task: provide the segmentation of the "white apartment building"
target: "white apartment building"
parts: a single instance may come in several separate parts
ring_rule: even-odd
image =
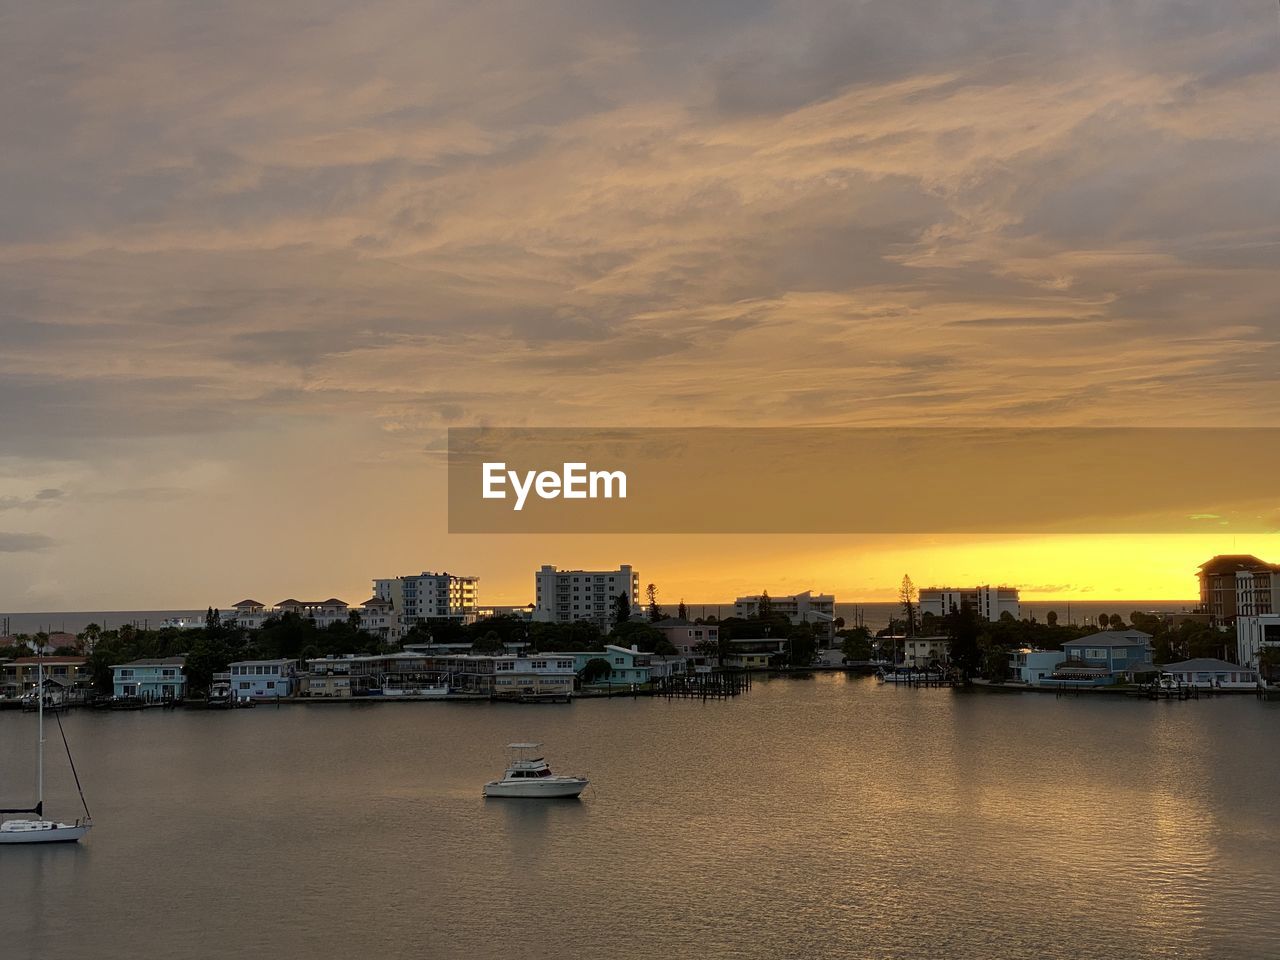
[[[478,612],[478,577],[453,575],[447,572],[425,572],[421,574],[374,580],[373,584],[375,597],[389,604],[394,618],[394,636],[401,636],[420,620],[455,619],[468,624],[476,621]]]
[[[835,597],[830,594],[813,594],[810,590],[793,595],[769,596],[770,608],[774,613],[786,615],[792,624],[810,623],[818,636],[829,638],[834,635]],[[734,617],[746,619],[757,613],[763,594],[737,597],[734,606]]]
[[[580,621],[594,622],[604,631],[610,630],[613,624],[616,599],[619,595],[626,595],[633,610],[639,606],[639,576],[630,565],[621,565],[617,570],[601,571],[572,570],[560,571],[551,565],[544,565],[535,574],[535,605],[533,619],[540,622],[569,623]]]
[[[1019,591],[1013,587],[985,585],[971,588],[933,587],[919,590],[918,607],[920,615],[930,613],[937,617],[945,616],[954,609],[959,610],[965,601],[982,618],[990,622],[997,622],[1006,611],[1015,619],[1020,619],[1020,604]]]
[[[291,613],[313,621],[318,628],[325,628],[334,623],[348,621],[353,611],[359,615],[361,629],[385,638],[391,636],[394,620],[389,605],[378,597],[372,597],[362,606],[352,607],[342,600],[332,598],[322,601],[301,601],[289,598],[270,607],[253,599],[242,600],[221,614],[225,622],[235,622],[237,626],[249,629],[260,629],[267,620]]]
[[[1280,613],[1267,613],[1250,616],[1237,616],[1235,622],[1237,637],[1237,662],[1243,666],[1258,668],[1260,653],[1265,647],[1280,647]]]

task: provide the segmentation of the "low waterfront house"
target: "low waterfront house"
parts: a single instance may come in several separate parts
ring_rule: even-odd
[[[656,629],[672,644],[678,654],[696,669],[708,670],[718,664],[719,626],[714,624],[691,623],[687,620],[678,618],[668,618],[650,624]]]
[[[1161,669],[1162,674],[1169,677],[1179,684],[1203,688],[1249,690],[1256,689],[1258,682],[1258,672],[1252,668],[1213,658],[1197,658],[1164,665]]]
[[[87,666],[86,658],[77,656],[50,656],[41,658],[33,657],[20,657],[0,664],[0,696],[7,698],[18,698],[36,688],[41,668],[46,681],[52,681],[66,691],[87,690],[92,687],[92,675]]]
[[[927,637],[903,637],[900,644],[903,654],[902,664],[916,668],[943,667],[949,663],[950,640],[943,636],[931,636]]]
[[[283,659],[232,662],[229,667],[231,692],[237,699],[272,699],[291,696],[297,692],[298,684],[297,660]]]
[[[1010,653],[1010,669],[1012,678],[1032,686],[1041,685],[1041,681],[1051,678],[1066,656],[1059,650],[1044,651],[1025,648]]]
[[[547,653],[527,656],[500,656],[496,658],[493,693],[499,696],[512,696],[566,697],[572,694],[576,675],[574,658],[566,654]]]
[[[723,659],[723,665],[727,667],[752,670],[769,669],[786,661],[789,641],[785,638],[729,638],[728,643],[729,652]]]
[[[1062,644],[1063,661],[1060,671],[1062,679],[1099,684],[1130,682],[1143,675],[1156,672],[1150,634],[1131,629],[1122,631],[1104,631]],[[1068,678],[1063,671],[1073,674]]]
[[[184,698],[186,693],[186,678],[184,673],[185,655],[165,658],[146,658],[119,665],[111,665],[114,695],[118,697],[137,697],[147,701],[178,700]]]
[[[374,657],[348,656],[316,658],[307,661],[307,670],[300,679],[300,695],[309,697],[340,698],[366,695],[376,684],[372,662]]]

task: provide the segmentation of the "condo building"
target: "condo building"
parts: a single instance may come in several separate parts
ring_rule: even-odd
[[[785,615],[793,625],[811,623],[817,636],[829,638],[834,635],[835,597],[831,594],[816,594],[807,591],[791,595],[769,596],[769,604],[773,613]],[[737,597],[734,606],[734,617],[746,619],[758,613],[763,594]]]
[[[535,574],[535,603],[533,619],[540,622],[567,623],[582,621],[594,622],[603,630],[609,630],[613,625],[617,596],[625,595],[632,609],[639,607],[639,576],[630,565],[622,565],[616,570],[595,571],[581,570],[559,570],[551,565],[544,565]]]
[[[477,620],[478,607],[477,594],[479,578],[474,576],[459,576],[448,573],[423,572],[421,574],[373,580],[374,597],[390,605],[396,628],[395,635],[400,636],[420,620],[454,619],[466,624]]]
[[[919,591],[918,608],[921,615],[928,613],[940,618],[955,610],[959,611],[965,602],[982,618],[990,622],[998,622],[1006,612],[1016,619],[1020,618],[1020,604],[1019,591],[1014,587],[982,585],[970,588],[936,587],[924,588]]]
[[[290,613],[314,622],[316,627],[322,629],[336,623],[349,621],[353,612],[358,616],[360,628],[385,638],[393,636],[394,620],[388,603],[375,596],[360,606],[353,607],[336,597],[321,601],[303,601],[290,598],[271,606],[252,599],[242,600],[222,613],[223,622],[233,622],[241,628],[260,629],[269,620]]]
[[[1229,625],[1235,622],[1237,617],[1256,617],[1280,612],[1280,564],[1269,563],[1251,555],[1218,555],[1200,566],[1198,572],[1201,608],[1216,624]]]

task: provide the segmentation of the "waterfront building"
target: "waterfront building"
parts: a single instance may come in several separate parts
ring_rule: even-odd
[[[222,613],[223,621],[248,629],[259,629],[265,620],[274,615],[274,610],[253,599],[245,599],[235,604],[229,609]]]
[[[401,637],[420,620],[452,619],[465,624],[474,623],[478,614],[478,577],[425,571],[419,574],[373,580],[373,595],[390,606],[390,616],[394,617],[391,636]]]
[[[1237,616],[1261,616],[1280,612],[1280,564],[1272,564],[1251,555],[1219,555],[1201,565],[1198,570],[1201,607],[1216,624],[1229,625],[1235,622]]]
[[[1039,686],[1044,679],[1051,678],[1066,656],[1061,650],[1039,650],[1024,648],[1010,652],[1010,667],[1012,678],[1032,686]]]
[[[1197,658],[1161,666],[1161,672],[1181,684],[1203,688],[1222,689],[1252,690],[1256,688],[1258,683],[1258,673],[1253,668],[1239,665],[1215,658]]]
[[[1151,635],[1139,630],[1130,629],[1122,631],[1104,631],[1062,644],[1063,659],[1053,679],[1082,683],[1109,684],[1123,681],[1131,682],[1140,675],[1154,673],[1158,668],[1154,665]]]
[[[604,633],[612,629],[618,596],[625,595],[632,609],[639,607],[639,574],[629,565],[623,564],[616,570],[589,571],[585,570],[559,570],[551,565],[544,565],[535,574],[535,604],[533,619],[540,622],[565,623],[588,621],[597,624]]]
[[[384,639],[399,636],[399,621],[391,602],[376,595],[366,600],[362,607],[356,609],[360,629]]]
[[[255,660],[234,662],[229,665],[231,692],[237,699],[271,699],[293,696],[298,690],[298,661],[289,659]]]
[[[681,618],[667,618],[650,625],[664,635],[679,655],[690,665],[705,671],[718,664],[719,627],[715,624],[692,623]]]
[[[0,663],[0,697],[15,698],[35,689],[38,683],[38,676],[42,668],[46,683],[52,682],[66,691],[87,690],[92,687],[92,675],[87,666],[86,658],[78,656],[50,656],[46,657],[21,657]]]
[[[834,636],[835,598],[833,594],[816,594],[807,591],[791,595],[768,596],[772,613],[785,615],[794,626],[803,623],[811,624],[817,637],[828,641]],[[747,619],[758,614],[763,594],[736,597],[734,605],[734,616],[743,619]]]
[[[300,678],[299,694],[303,696],[314,697],[336,697],[341,698],[366,695],[371,688],[378,686],[373,673],[373,657],[348,655],[339,657],[328,657],[311,659],[306,662],[307,669]]]
[[[611,669],[608,675],[592,682],[591,687],[618,687],[643,686],[657,679],[686,673],[686,662],[683,657],[662,655],[641,651],[634,645],[626,647],[606,643],[604,651],[577,651],[572,653],[554,654],[549,656],[573,657],[575,673],[580,673],[591,660],[599,659],[608,662]]]
[[[940,618],[955,610],[959,610],[967,602],[970,608],[980,617],[990,622],[998,622],[1006,612],[1015,619],[1020,618],[1020,596],[1016,587],[983,585],[970,588],[932,587],[920,589],[918,599],[918,609],[921,616],[927,613]]]
[[[905,665],[916,668],[944,667],[949,664],[950,640],[946,636],[887,638],[895,641],[893,649],[901,648],[903,655],[901,662]]]
[[[392,637],[395,625],[395,619],[388,602],[377,596],[354,608],[336,597],[321,601],[302,601],[290,598],[271,607],[252,599],[241,600],[222,613],[223,622],[247,629],[261,629],[268,620],[291,613],[313,621],[317,627],[322,629],[336,623],[349,621],[353,613],[357,616],[361,629],[384,638]]]
[[[731,638],[727,640],[728,654],[721,660],[725,667],[753,670],[768,669],[786,661],[788,650],[788,640],[784,638]]]
[[[185,655],[163,658],[145,658],[118,665],[111,665],[114,695],[118,697],[137,697],[147,701],[178,700],[184,698],[186,693]]]
[[[1280,612],[1248,616],[1241,616],[1236,619],[1237,657],[1239,663],[1244,666],[1256,668],[1260,667],[1260,656],[1263,649],[1280,647]]]
[[[347,621],[352,610],[347,603],[336,598],[319,601],[302,601],[290,598],[269,607],[255,600],[247,599],[233,605],[223,616],[224,622],[234,622],[238,626],[250,629],[260,629],[266,621],[290,613],[314,621],[317,627],[324,628],[334,623]]]
[[[573,655],[552,652],[526,655],[508,654],[459,654],[427,657],[426,661],[433,672],[458,692],[488,695],[525,695],[562,696],[572,692],[576,673]]]

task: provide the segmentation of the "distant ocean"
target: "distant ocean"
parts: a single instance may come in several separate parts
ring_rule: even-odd
[[[4,634],[7,620],[8,632],[14,634],[33,634],[40,631],[78,633],[90,623],[96,623],[105,629],[116,629],[129,623],[141,628],[156,628],[166,619],[181,617],[204,619],[207,609],[194,610],[126,611],[96,611],[9,613],[0,612],[0,635]]]
[[[1181,612],[1193,610],[1198,604],[1197,600],[1073,600],[1069,601],[1023,601],[1020,606],[1022,618],[1032,617],[1041,622],[1045,621],[1050,610],[1057,613],[1059,623],[1080,625],[1091,621],[1095,623],[1100,614],[1118,614],[1127,621],[1133,611],[1150,612]],[[895,602],[851,603],[837,602],[835,606],[836,616],[843,617],[848,625],[854,625],[860,614],[862,623],[874,631],[887,627],[891,619],[900,616],[901,606]],[[690,617],[714,615],[721,618],[733,615],[733,603],[720,604],[688,604]]]
[[[157,628],[165,619],[184,618],[203,619],[206,609],[192,610],[105,611],[0,613],[0,636],[4,633],[7,619],[9,632],[16,634],[61,631],[78,634],[89,623],[96,623],[106,629],[114,629],[128,623],[143,628]],[[1022,617],[1033,616],[1043,623],[1050,611],[1056,611],[1060,624],[1095,622],[1100,614],[1118,614],[1127,620],[1134,609],[1143,612],[1180,612],[1192,610],[1198,604],[1197,600],[1073,600],[1069,601],[1024,601],[1021,605]],[[863,623],[873,630],[883,629],[900,611],[899,605],[893,602],[855,603],[837,602],[836,614],[851,625],[861,616]],[[721,618],[733,615],[733,603],[688,604],[690,617],[714,615]],[[675,614],[674,606],[664,604],[669,613]]]

